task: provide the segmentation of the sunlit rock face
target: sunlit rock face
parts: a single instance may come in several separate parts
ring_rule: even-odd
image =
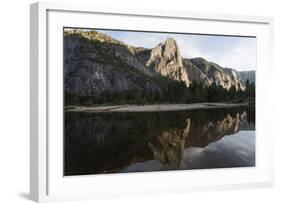
[[[203,85],[204,88],[209,87],[212,83],[212,82],[206,74],[192,63],[189,59],[185,58],[184,60],[183,58],[183,64],[188,74],[188,76],[191,82],[196,82]]]
[[[246,87],[245,86],[244,82],[241,77],[239,72],[233,69],[228,68],[224,68],[220,66],[219,65],[208,61],[202,58],[192,58],[194,59],[190,59],[191,63],[194,65],[204,73],[208,78],[211,83],[215,83],[218,86],[220,86],[228,90],[232,87],[236,88],[234,89],[236,90],[240,90],[244,91]]]
[[[182,58],[179,47],[178,46],[175,40],[171,38],[169,38],[163,43],[158,44],[155,48],[151,49],[148,59],[145,63],[146,66],[154,70],[162,75],[178,81],[184,81],[187,87],[189,87],[190,81],[189,81],[187,72],[183,65]]]
[[[81,96],[98,96],[104,92],[112,93],[113,92],[120,92],[128,90],[144,90],[161,92],[170,80],[183,81],[188,88],[194,82],[200,83],[205,87],[209,86],[213,83],[228,90],[233,87],[237,90],[245,90],[245,81],[241,79],[240,73],[232,69],[225,68],[201,58],[188,59],[183,57],[176,41],[169,37],[165,42],[161,42],[152,49],[130,46],[107,35],[96,31],[66,30],[64,33],[64,80],[65,90],[71,93]],[[169,80],[161,78],[166,76]]]

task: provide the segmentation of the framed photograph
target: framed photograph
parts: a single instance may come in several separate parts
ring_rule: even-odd
[[[172,11],[139,10],[115,8],[98,8],[94,5],[50,3],[37,3],[31,5],[30,25],[31,75],[31,114],[30,159],[31,163],[30,180],[30,198],[35,201],[48,201],[150,194],[272,186],[273,181],[272,140],[270,103],[270,76],[273,72],[272,59],[272,18]]]

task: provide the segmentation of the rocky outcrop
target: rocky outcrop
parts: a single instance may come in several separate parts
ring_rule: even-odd
[[[154,70],[161,75],[177,81],[184,81],[187,87],[189,87],[190,83],[187,72],[183,65],[182,57],[178,46],[175,40],[171,38],[168,38],[164,43],[160,43],[154,48],[149,51],[139,53],[139,59],[143,60],[145,64],[150,70]]]
[[[75,31],[77,32],[69,31],[65,31],[64,36],[64,49],[65,65],[64,69],[65,89],[70,92],[79,95],[85,96],[94,95],[98,95],[106,91],[110,92],[139,89],[154,90],[160,90],[159,86],[154,82],[152,77],[153,73],[148,70],[143,63],[139,62],[134,56],[131,49],[123,43],[113,39],[104,34],[99,33],[95,31]]]
[[[208,62],[208,61],[202,58],[194,58],[189,61],[194,65],[201,71],[206,75],[203,78],[207,77],[210,83],[215,83],[216,85],[228,90],[232,87],[236,88],[234,89],[236,90],[240,90],[244,91],[245,90],[245,86],[244,81],[242,81],[241,77],[238,71],[235,70],[230,68],[224,68],[212,62]]]
[[[201,84],[205,87],[209,87],[212,83],[212,82],[204,72],[197,67],[188,59],[183,59],[183,63],[186,70],[188,74],[189,78],[191,82],[196,82]]]
[[[76,30],[64,30],[64,78],[65,90],[70,93],[81,96],[98,96],[103,93],[121,92],[129,90],[142,90],[160,93],[165,89],[168,81],[183,81],[188,88],[194,82],[201,83],[204,87],[208,87],[213,83],[228,90],[233,87],[237,90],[245,90],[245,81],[241,78],[240,73],[233,69],[225,68],[201,58],[188,59],[182,58],[181,53],[176,41],[171,38],[151,49],[130,46],[107,35],[94,30],[90,31]]]

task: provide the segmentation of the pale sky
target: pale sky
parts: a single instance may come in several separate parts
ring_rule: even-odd
[[[224,67],[229,67],[240,71],[249,70],[256,70],[256,38],[250,37],[217,36],[209,35],[183,34],[160,33],[144,32],[121,31],[105,30],[97,30],[97,31],[105,33],[118,40],[122,41],[127,44],[139,47],[152,48],[161,42],[163,42],[169,37],[174,38],[177,42],[179,46],[182,56],[186,58],[203,57],[209,61],[214,62]]]

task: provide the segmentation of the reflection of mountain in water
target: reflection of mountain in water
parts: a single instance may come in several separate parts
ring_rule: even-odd
[[[130,113],[65,113],[65,117],[67,122],[65,128],[65,175],[71,175],[86,174],[111,173],[123,171],[127,172],[136,171],[147,171],[180,169],[185,149],[194,147],[203,148],[227,135],[231,135],[242,130],[254,130],[254,116],[252,112],[241,108],[242,109],[225,109],[177,112]],[[146,163],[146,168],[142,165]]]

